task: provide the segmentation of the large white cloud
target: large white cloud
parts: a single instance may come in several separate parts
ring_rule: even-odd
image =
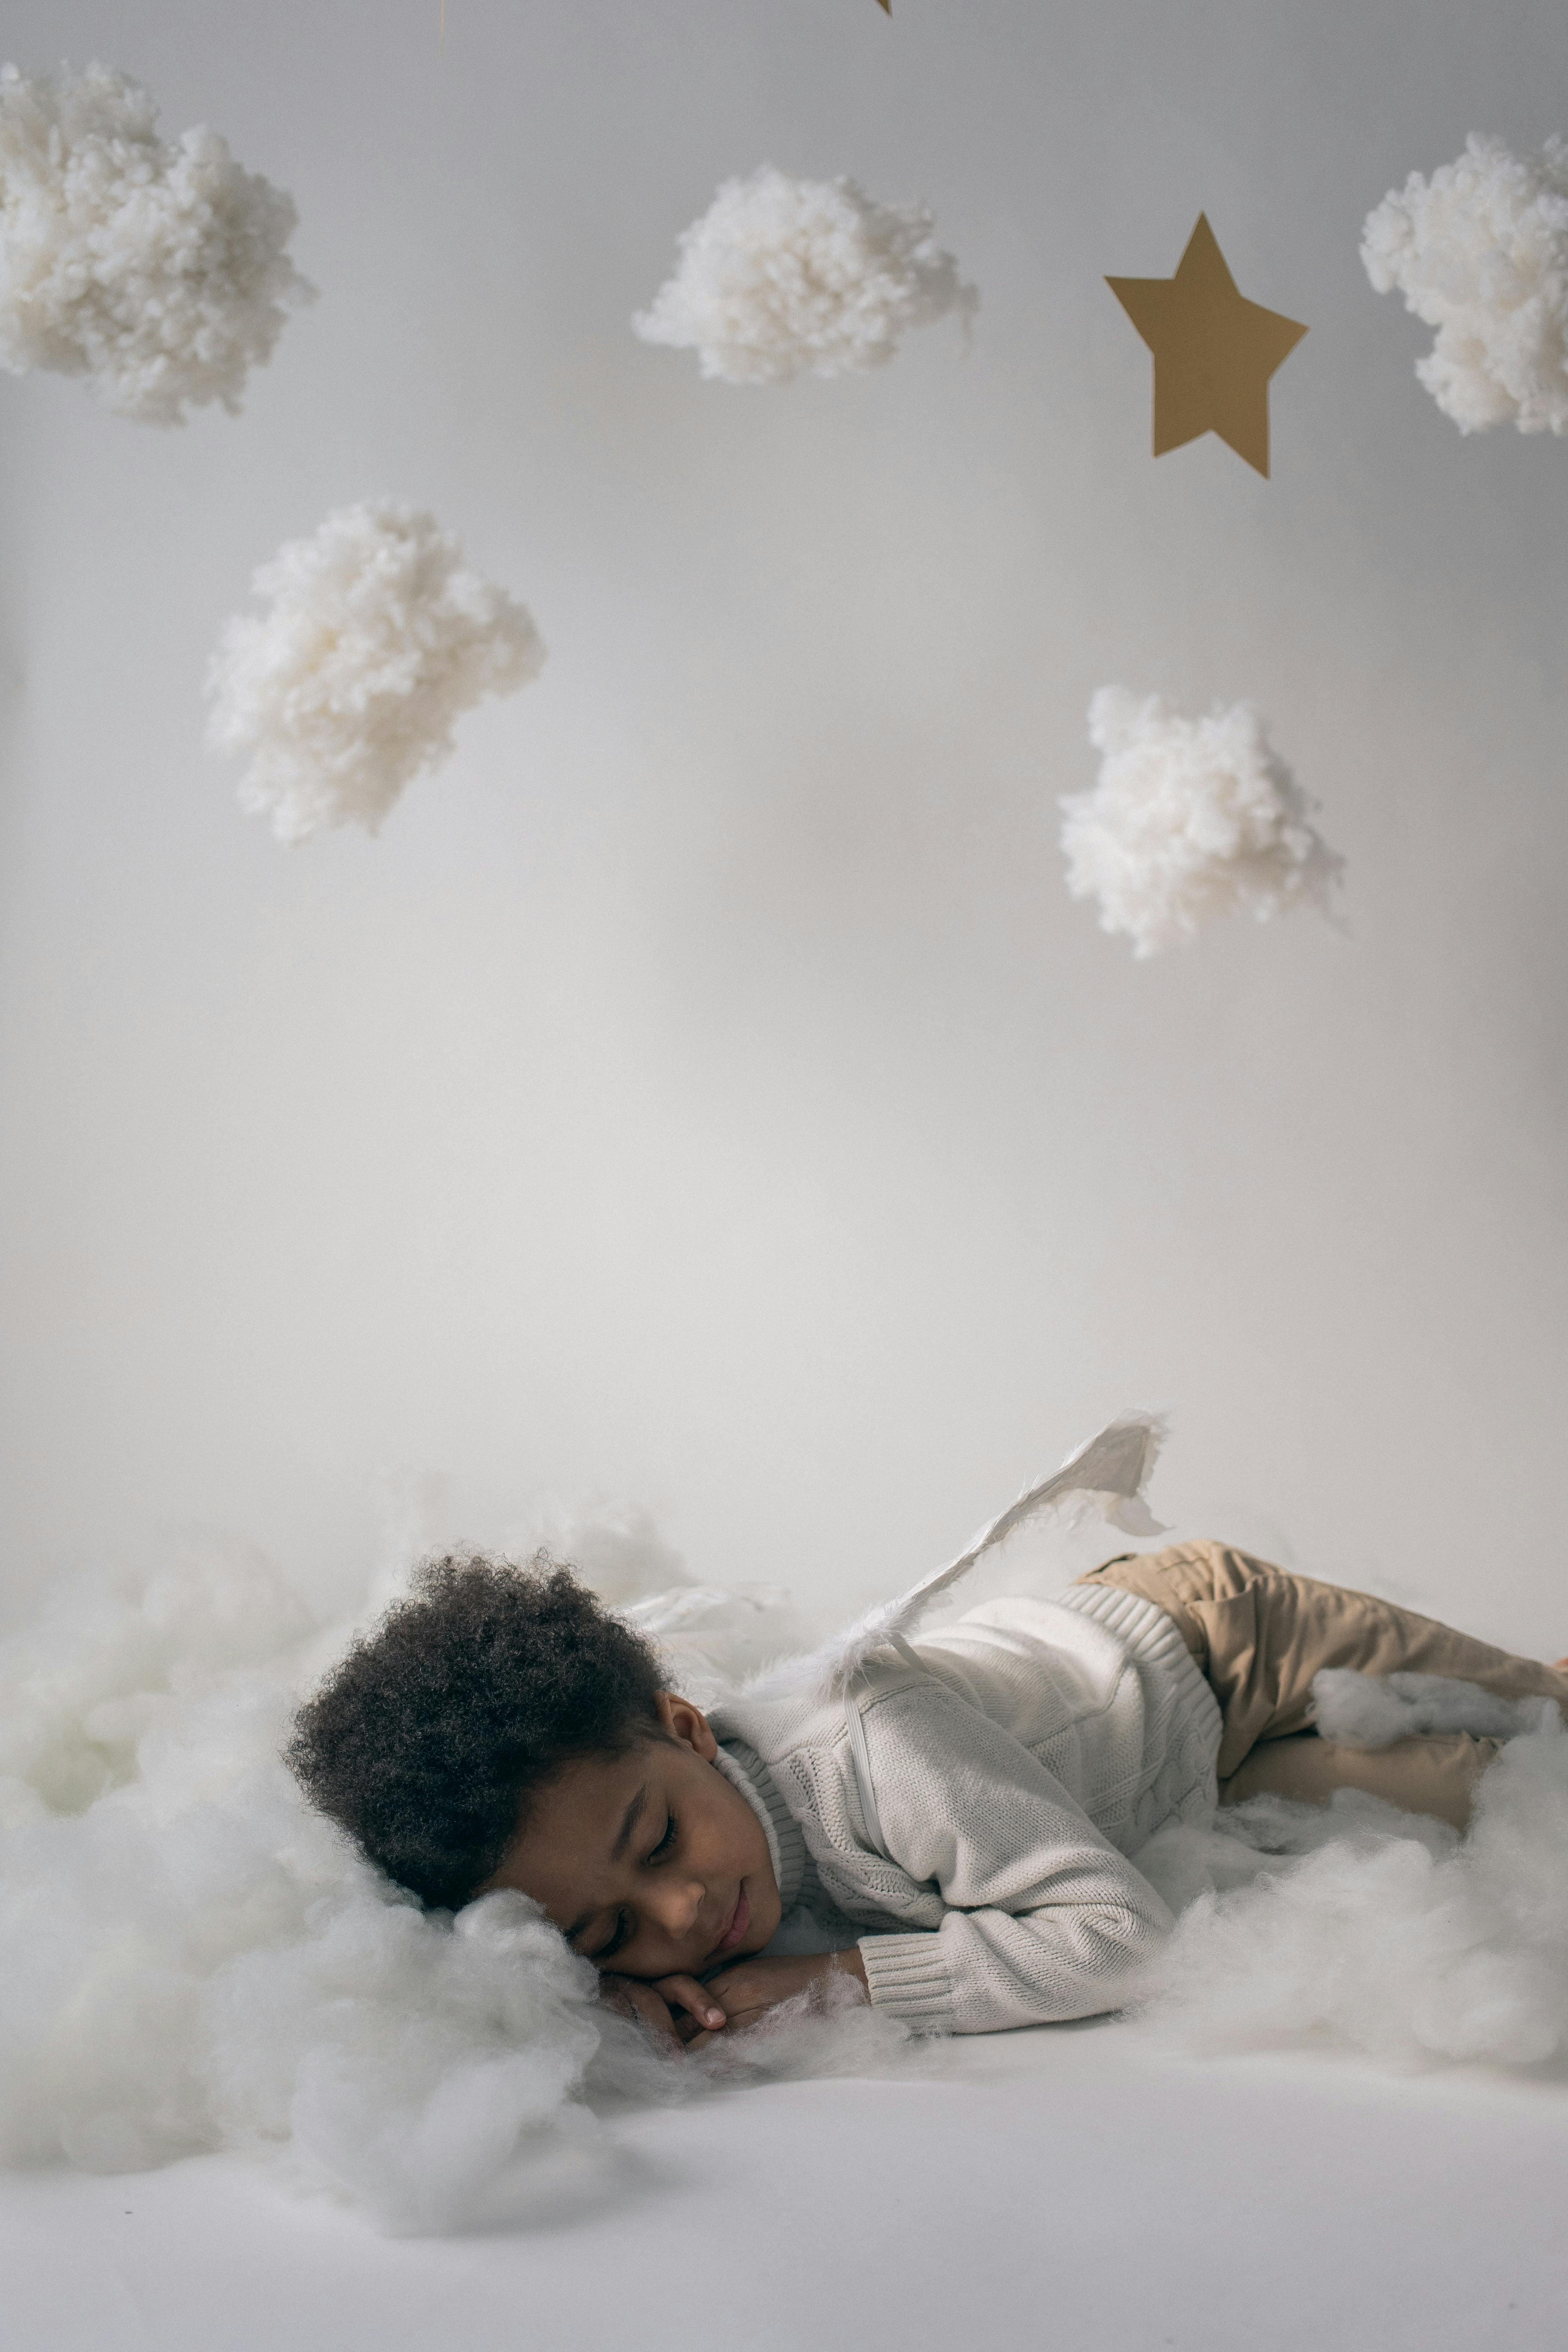
[[[96,65],[25,79],[12,65],[0,71],[0,364],[15,374],[40,369],[86,377],[108,405],[126,416],[163,425],[184,422],[185,409],[216,402],[237,412],[247,369],[268,360],[289,308],[312,295],[286,252],[297,218],[291,198],[237,163],[222,136],[200,127],[171,144],[158,137],[156,102],[127,75]]]
[[[954,311],[972,316],[979,298],[960,278],[954,258],[935,245],[931,215],[919,205],[879,205],[852,180],[809,181],[767,167],[721,184],[708,212],[680,235],[679,268],[633,324],[644,340],[698,351],[701,374],[734,383],[781,383],[807,372],[823,376],[870,370],[892,359],[905,332]]]
[[[529,612],[505,591],[463,565],[460,545],[428,514],[388,502],[368,502],[332,510],[310,538],[287,543],[254,576],[255,592],[268,602],[265,613],[230,620],[210,667],[211,747],[248,760],[238,797],[249,812],[269,815],[278,838],[294,844],[331,826],[356,821],[374,833],[413,776],[450,754],[455,719],[485,695],[510,693],[538,676],[545,653]]]
[[[140,2169],[204,2148],[285,2149],[292,2175],[408,2232],[501,2226],[623,2183],[625,2158],[595,2113],[603,2102],[688,2097],[735,2078],[877,2070],[899,2060],[910,2039],[900,2023],[861,2006],[840,2013],[798,1998],[758,2032],[683,2057],[660,2053],[597,2003],[597,1977],[522,1895],[490,1895],[458,1916],[426,1913],[376,1874],[303,1800],[279,1758],[295,1700],[347,1642],[260,1561],[237,1553],[172,1559],[149,1577],[91,1575],[71,1581],[0,1643],[0,2165],[65,2159],[100,2173]],[[783,1618],[761,1598],[694,1588],[643,1517],[631,1513],[602,1529],[579,1517],[574,1535],[629,1600],[643,1575],[683,1578],[661,1601],[642,1590],[634,1614],[662,1643],[677,1688],[723,1687],[779,1643]]]
[[[1400,290],[1408,309],[1436,331],[1433,350],[1417,363],[1416,374],[1445,413],[1467,433],[1511,421],[1523,432],[1568,433],[1568,144],[1554,137],[1536,158],[1517,157],[1500,141],[1471,136],[1461,157],[1425,178],[1417,172],[1367,215],[1361,257],[1378,291]]]
[[[1062,840],[1072,896],[1099,899],[1102,929],[1130,936],[1139,959],[1192,940],[1208,922],[1239,912],[1263,921],[1302,904],[1327,909],[1342,865],[1309,821],[1312,804],[1271,747],[1259,713],[1242,703],[1194,720],[1170,711],[1161,698],[1110,686],[1095,694],[1088,714],[1090,741],[1103,754],[1099,781],[1091,791],[1063,798]]]
[[[306,1806],[279,1758],[294,1704],[350,1640],[256,1559],[239,1552],[171,1559],[151,1575],[73,1578],[0,1641],[0,2164],[66,2160],[100,2173],[142,2168],[201,2149],[286,2150],[292,2175],[406,2231],[494,2227],[559,2210],[562,2193],[618,2192],[625,2161],[595,2114],[627,2098],[673,2100],[737,2078],[877,2071],[905,2061],[905,2030],[876,2010],[815,2016],[801,2000],[757,2032],[665,2059],[596,2003],[594,1973],[521,1895],[489,1896],[454,1919],[419,1911]],[[1444,2059],[1531,2069],[1568,2050],[1568,1742],[1545,1707],[1537,1732],[1514,1739],[1483,1782],[1470,1837],[1346,1791],[1321,1811],[1258,1798],[1204,1824],[1171,1823],[1136,1858],[1183,1920],[1144,1988],[1171,2027],[1202,2047],[1329,2041],[1402,2063]],[[619,1514],[600,1531],[601,1576],[666,1652],[673,1688],[723,1691],[791,1633],[763,1596],[696,1588],[640,1514]],[[661,1596],[640,1591],[645,1575],[679,1580]],[[595,1550],[593,1522],[576,1520],[576,1544]]]

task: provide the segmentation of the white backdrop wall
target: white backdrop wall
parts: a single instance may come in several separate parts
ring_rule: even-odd
[[[1568,26],[1557,0],[900,0],[891,24],[867,0],[448,0],[443,48],[437,2],[8,0],[3,47],[25,69],[102,56],[152,85],[170,132],[207,119],[300,203],[296,257],[321,289],[234,419],[161,433],[118,420],[62,379],[0,380],[0,679],[4,698],[4,1583],[16,1599],[54,1569],[219,1527],[259,1542],[305,1582],[353,1582],[373,1553],[386,1481],[446,1473],[450,1530],[500,1538],[547,1494],[647,1500],[699,1571],[860,1597],[926,1568],[1019,1482],[1125,1401],[1173,1410],[1162,1514],[1415,1599],[1547,1655],[1568,1647],[1561,1535],[1568,854],[1562,661],[1568,448],[1506,432],[1464,440],[1413,380],[1424,332],[1365,283],[1355,247],[1367,207],[1482,128],[1525,147],[1568,125]],[[280,851],[200,748],[203,666],[255,564],[338,502],[382,493],[428,504],[533,608],[552,652],[540,685],[466,721],[450,769],[413,789],[384,831]],[[1055,797],[1090,781],[1084,706],[1110,680],[1200,705],[1256,698],[1350,862],[1349,927],[1235,928],[1140,967],[1062,889]],[[984,299],[971,350],[949,323],[872,378],[736,392],[628,331],[719,179],[765,161],[925,201]],[[1148,360],[1101,275],[1168,273],[1205,206],[1245,291],[1312,328],[1274,386],[1275,480],[1265,484],[1213,439],[1153,463]]]

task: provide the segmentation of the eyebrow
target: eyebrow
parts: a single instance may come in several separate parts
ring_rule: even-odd
[[[618,1834],[611,1850],[611,1858],[617,1861],[622,1857],[634,1831],[637,1821],[647,1798],[647,1785],[645,1781],[638,1789],[628,1806]]]
[[[622,1857],[632,1836],[648,1793],[647,1785],[645,1781],[635,1793],[623,1818],[620,1829],[611,1849],[611,1860],[617,1861]],[[574,1943],[591,1923],[595,1915],[592,1910],[576,1920],[566,1932],[568,1940]]]

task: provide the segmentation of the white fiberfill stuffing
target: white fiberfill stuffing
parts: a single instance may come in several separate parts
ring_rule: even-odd
[[[528,611],[506,592],[463,565],[461,546],[426,513],[382,500],[334,509],[310,539],[288,542],[254,575],[254,593],[270,601],[265,614],[231,619],[210,667],[208,740],[213,749],[248,759],[238,798],[247,811],[269,815],[277,838],[293,845],[331,826],[356,821],[374,834],[411,778],[450,754],[455,719],[485,695],[511,693],[538,676],[545,652]]]
[[[668,2058],[595,2003],[595,1977],[521,1895],[488,1897],[452,1921],[400,1899],[301,1799],[277,1756],[296,1697],[342,1650],[351,1628],[321,1625],[262,1561],[239,1556],[177,1562],[149,1578],[77,1580],[0,1648],[0,2160],[65,2158],[89,2169],[135,2169],[203,2148],[275,2150],[303,2184],[353,2201],[395,2231],[453,2231],[552,2215],[616,2181],[624,2161],[606,2114],[621,2100],[676,2100],[733,2078],[876,2072],[910,2062],[904,2029],[852,2000],[790,2004],[759,2035]],[[1518,2066],[1568,2051],[1568,1738],[1552,1725],[1513,1741],[1486,1782],[1470,1839],[1355,1797],[1321,1814],[1265,1800],[1220,1816],[1215,1829],[1164,1832],[1137,1860],[1184,1916],[1148,1991],[1167,2028],[1222,2046],[1324,2037],[1386,2057],[1467,2058]],[[802,1638],[778,1596],[696,1587],[637,1514],[576,1529],[618,1602],[663,1641],[677,1684],[710,1696]],[[638,1552],[650,1573],[676,1578],[664,1596],[636,1592]]]
[[[1089,741],[1103,755],[1098,784],[1089,792],[1063,797],[1062,843],[1072,897],[1099,898],[1102,929],[1129,934],[1138,959],[1190,940],[1210,921],[1239,912],[1264,921],[1301,904],[1327,910],[1343,865],[1310,823],[1313,804],[1271,747],[1260,715],[1242,703],[1194,720],[1170,711],[1161,698],[1109,686],[1094,694],[1089,711]]]
[[[1568,2056],[1568,1740],[1559,1721],[1509,1742],[1480,1784],[1475,1817],[1465,1839],[1441,1822],[1403,1813],[1359,1792],[1342,1791],[1322,1811],[1261,1797],[1218,1816],[1212,1831],[1177,1825],[1159,1834],[1136,1860],[1182,1916],[1148,1989],[1152,2017],[1191,2046],[1219,2051],[1328,2042],[1397,2064],[1478,2062],[1515,2068]]]
[[[15,374],[38,368],[87,377],[105,403],[123,415],[163,425],[184,422],[184,408],[217,402],[237,413],[247,368],[268,361],[290,308],[312,296],[286,253],[297,215],[289,196],[237,164],[224,139],[205,128],[188,130],[175,144],[158,137],[156,102],[129,76],[98,65],[25,79],[13,65],[0,69],[0,364]]]
[[[851,179],[804,181],[766,165],[748,177],[724,182],[707,213],[680,235],[679,268],[633,325],[645,341],[698,351],[701,375],[735,383],[781,383],[807,372],[825,377],[868,370],[890,361],[905,333],[957,310],[967,321],[978,305],[977,292],[960,279],[954,258],[934,244],[932,216],[919,205],[879,205]]]
[[[1400,290],[1408,309],[1436,331],[1433,350],[1416,364],[1417,376],[1442,409],[1466,434],[1512,420],[1521,432],[1568,433],[1568,142],[1552,137],[1537,158],[1518,158],[1500,141],[1471,135],[1461,156],[1426,177],[1415,172],[1367,216],[1361,257],[1377,291]]]
[[[348,1627],[322,1628],[265,1564],[250,1559],[186,1561],[143,1580],[79,1579],[0,1650],[0,2160],[64,2158],[89,2170],[133,2169],[211,2147],[283,2148],[302,2180],[353,2199],[398,2231],[452,2230],[523,2219],[596,2189],[621,2161],[594,2107],[620,2096],[671,2100],[735,2076],[876,2071],[905,2050],[907,2032],[857,2003],[795,2001],[762,2035],[692,2058],[668,2058],[596,2004],[596,1977],[522,1896],[487,1897],[450,1921],[397,1896],[302,1800],[278,1756],[297,1696],[345,1645]],[[784,1613],[741,1595],[725,1664],[730,1675],[765,1660],[791,1637]],[[680,1682],[716,1681],[712,1607],[688,1669],[679,1624],[664,1643]],[[608,1528],[605,1548],[626,1566],[627,1528]],[[645,1595],[643,1625],[659,1631],[660,1607]]]
[[[1394,1673],[1383,1679],[1347,1669],[1322,1669],[1313,1679],[1313,1720],[1321,1736],[1364,1750],[1383,1749],[1405,1737],[1462,1732],[1479,1738],[1506,1739],[1552,1727],[1555,1702],[1541,1697],[1503,1698],[1465,1680],[1416,1673]]]

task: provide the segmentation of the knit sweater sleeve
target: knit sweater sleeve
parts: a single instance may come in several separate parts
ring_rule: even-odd
[[[946,1911],[937,1927],[866,1936],[859,1941],[872,2001],[925,2032],[978,2032],[1089,2016],[1117,2007],[1129,1977],[1172,1928],[1171,1915],[1154,1889],[1106,1840],[1058,1780],[1015,1738],[944,1686],[931,1681],[868,1702],[863,1719],[883,1847],[909,1877],[939,1892]]]

